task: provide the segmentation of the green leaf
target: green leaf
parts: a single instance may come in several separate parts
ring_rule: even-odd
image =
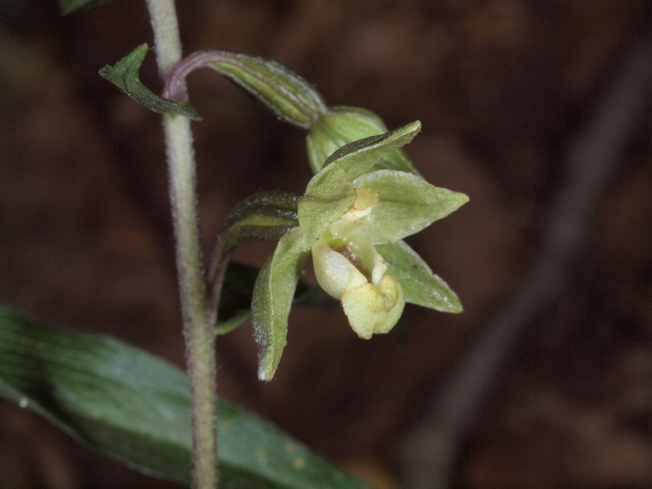
[[[59,6],[61,14],[65,15],[71,13],[76,10],[84,8],[89,8],[106,3],[111,0],[59,0]]]
[[[418,120],[403,127],[381,135],[370,137],[350,143],[340,148],[327,159],[323,168],[310,180],[305,195],[311,195],[320,187],[330,185],[332,180],[336,179],[339,171],[343,171],[351,182],[369,171],[382,157],[403,146],[411,141],[421,129],[421,124]]]
[[[138,73],[148,49],[147,44],[142,44],[129,54],[116,63],[114,67],[108,65],[101,69],[99,73],[104,78],[115,85],[122,91],[130,97],[149,109],[160,114],[171,113],[185,116],[197,121],[203,120],[189,103],[185,102],[181,104],[158,96],[153,93],[140,82]]]
[[[294,72],[274,60],[242,54],[225,52],[214,52],[220,59],[209,65],[243,89],[264,107],[277,117],[287,122],[306,129],[326,110],[326,106],[321,96],[311,84]]]
[[[410,303],[444,312],[458,313],[462,312],[462,306],[457,296],[441,278],[434,274],[422,258],[402,240],[394,244],[377,245],[376,249],[384,259],[388,268],[387,273],[398,281],[402,286],[405,296],[405,300]]]
[[[318,186],[310,187],[305,197],[301,198],[298,203],[298,218],[303,235],[303,249],[308,252],[325,232],[329,225],[341,218],[353,205],[357,195],[354,186],[341,169],[331,174],[329,179]]]
[[[182,371],[154,356],[108,337],[47,328],[8,307],[0,306],[0,395],[41,415],[83,443],[140,471],[189,483],[191,476],[191,439],[188,379]],[[220,399],[218,409],[221,489],[280,489],[370,489],[367,485],[343,473],[264,420]]]
[[[417,233],[434,222],[447,216],[469,200],[465,194],[454,192],[446,189],[433,186],[420,177],[409,173],[389,170],[381,170],[363,175],[353,181],[354,187],[363,187],[376,193],[380,197],[380,202],[372,211],[373,222],[364,227],[364,233],[374,244],[395,242],[407,236]]]
[[[321,116],[311,127],[307,139],[308,158],[313,172],[317,173],[323,166],[325,162],[336,150],[345,145],[361,139],[386,133],[388,129],[380,117],[372,112],[361,108],[351,107],[329,107],[327,112]],[[396,149],[383,156],[375,165],[375,169],[390,169],[419,174],[411,160],[402,149]]]
[[[300,228],[293,228],[280,240],[274,253],[267,261],[261,270],[255,284],[252,305],[252,321],[255,339],[258,346],[259,356],[259,366],[258,375],[260,380],[267,381],[271,380],[278,366],[282,352],[287,342],[288,317],[297,284],[309,253],[302,250],[303,235]]]
[[[220,238],[224,249],[229,249],[244,242],[254,240],[272,240],[277,241],[290,229],[299,225],[297,213],[297,201],[301,195],[297,192],[288,190],[274,190],[270,191],[264,191],[253,194],[235,206],[227,216],[220,234]]]

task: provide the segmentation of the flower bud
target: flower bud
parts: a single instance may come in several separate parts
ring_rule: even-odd
[[[317,173],[331,154],[344,145],[361,139],[386,133],[388,130],[381,118],[372,112],[361,108],[340,106],[342,107],[329,107],[327,111],[319,116],[317,120],[311,125],[307,140],[308,159],[313,172]],[[397,149],[383,157],[376,165],[377,169],[392,169],[418,174],[412,162],[402,149]]]

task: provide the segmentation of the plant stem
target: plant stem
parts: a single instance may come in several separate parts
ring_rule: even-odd
[[[189,118],[165,113],[163,120],[169,177],[170,195],[176,250],[176,257],[183,321],[187,366],[191,387],[191,407],[193,442],[193,487],[197,489],[216,489],[218,480],[217,465],[217,437],[215,343],[213,328],[208,319],[206,289],[203,273],[196,195],[196,176],[192,134]],[[164,81],[171,68],[181,60],[181,47],[176,13],[173,0],[147,0],[154,33],[159,74]],[[185,85],[181,92],[186,99]]]
[[[170,70],[181,60],[182,52],[177,18],[174,0],[147,0],[148,8],[152,25],[157,59],[157,63],[161,80],[165,80]],[[185,88],[183,91],[185,96]]]
[[[195,169],[189,120],[182,116],[166,114],[164,118],[170,185],[170,189],[177,254],[177,264],[186,346],[187,367],[191,384],[191,406],[193,437],[193,486],[198,489],[213,489],[217,486],[216,383],[214,336],[207,316],[206,291],[202,269],[202,262],[197,221],[195,186]]]

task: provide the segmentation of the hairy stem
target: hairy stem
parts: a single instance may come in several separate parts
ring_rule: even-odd
[[[181,59],[182,55],[182,51],[175,5],[173,0],[147,0],[147,4],[153,29],[158,68],[161,80],[165,80],[170,71]]]
[[[188,118],[167,113],[163,118],[169,178],[169,185],[176,250],[176,257],[186,348],[187,367],[191,385],[191,407],[193,442],[193,487],[197,489],[216,489],[218,480],[217,461],[215,335],[207,313],[206,287],[203,275],[196,193],[196,176],[192,134]],[[173,0],[147,0],[153,28],[159,72],[162,81],[181,58],[181,48],[176,13]],[[186,99],[185,84],[181,89],[182,98]]]

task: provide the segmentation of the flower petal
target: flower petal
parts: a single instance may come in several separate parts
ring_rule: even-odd
[[[468,201],[468,197],[464,194],[433,186],[420,177],[409,173],[391,170],[381,170],[358,177],[353,183],[357,187],[363,187],[377,194],[380,199],[379,204],[372,210],[371,215],[374,220],[361,231],[375,244],[395,242],[407,236],[417,233],[437,220],[447,216]]]
[[[332,249],[324,238],[321,238],[312,250],[313,264],[316,277],[319,284],[328,294],[337,299],[341,299],[343,293],[346,287],[352,285],[359,286],[367,282],[366,277],[357,269],[353,263],[343,255]]]
[[[357,196],[357,192],[342,170],[334,174],[332,179],[328,183],[314,189],[298,200],[298,220],[304,236],[303,245],[304,252],[310,250],[333,222],[339,220],[353,205]]]
[[[387,333],[397,322],[405,306],[404,294],[400,285],[394,278],[385,274],[387,267],[383,258],[369,241],[361,235],[355,235],[339,249],[334,251],[327,238],[321,238],[312,251],[315,273],[320,286],[330,295],[341,300],[344,311],[353,330],[362,338],[369,339],[374,333]]]

